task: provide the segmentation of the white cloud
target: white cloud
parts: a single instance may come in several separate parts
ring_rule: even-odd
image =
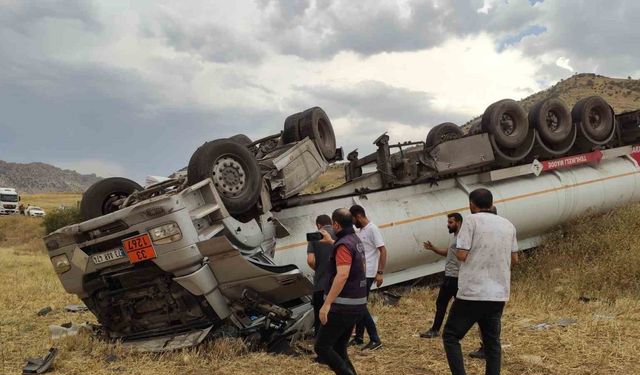
[[[499,0],[484,0],[483,6],[482,7],[477,9],[477,13],[484,14],[488,14],[491,9],[495,7]]]
[[[570,63],[570,59],[565,57],[559,57],[555,62],[557,66],[570,71],[572,72],[575,70],[571,67]]]

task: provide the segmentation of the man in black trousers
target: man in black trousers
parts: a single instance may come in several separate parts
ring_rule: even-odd
[[[324,289],[328,283],[328,270],[331,256],[333,252],[333,244],[317,241],[308,242],[307,253],[307,263],[314,272],[314,289],[313,296],[314,318],[314,334],[316,336],[320,327],[319,312],[324,302]],[[332,239],[336,239],[334,231],[332,227],[332,219],[327,215],[319,215],[316,219],[316,226],[318,230],[323,230],[329,233]]]
[[[439,248],[435,246],[429,241],[425,242],[423,245],[425,249],[430,250],[441,256],[446,257],[445,272],[445,277],[438,294],[436,302],[436,312],[432,326],[428,331],[419,334],[421,338],[433,338],[438,336],[445,316],[448,305],[451,299],[455,297],[458,290],[458,275],[460,263],[456,256],[456,251],[457,235],[463,221],[463,216],[459,213],[455,212],[447,215],[447,226],[449,233],[453,234],[448,248]]]
[[[443,342],[452,375],[466,375],[460,341],[475,323],[479,324],[486,359],[485,370],[486,375],[499,375],[501,366],[501,349],[500,338],[502,313],[510,294],[510,266],[518,260],[518,247],[515,227],[506,219],[492,213],[493,197],[489,190],[481,188],[470,192],[469,203],[471,214],[466,217],[458,233],[456,257],[461,261],[458,283],[459,288],[443,332]]]
[[[330,283],[325,289],[327,293],[319,315],[321,325],[316,339],[315,350],[319,358],[328,364],[335,373],[341,375],[355,375],[356,371],[348,356],[347,350],[348,342],[352,331],[357,322],[361,320],[366,309],[367,301],[367,291],[366,268],[364,248],[353,227],[351,212],[346,209],[338,209],[332,213],[332,226],[336,234],[337,241],[333,240],[327,231],[321,230],[324,237],[321,242],[333,244],[334,248],[330,261],[329,269]]]

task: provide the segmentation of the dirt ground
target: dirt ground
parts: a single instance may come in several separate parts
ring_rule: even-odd
[[[514,268],[511,299],[506,308],[502,326],[503,374],[640,374],[640,262],[640,218],[637,214],[640,207],[632,206],[603,215],[584,218],[561,229],[549,238],[544,245]],[[60,349],[52,374],[138,374],[142,375],[181,374],[331,374],[326,367],[313,363],[309,355],[291,356],[247,352],[239,340],[225,340],[203,345],[197,348],[159,355],[130,352],[115,344],[107,344],[84,335],[52,341],[48,331],[49,324],[95,322],[91,313],[69,313],[63,311],[64,305],[81,302],[75,297],[64,292],[44,251],[12,245],[0,244],[0,374],[19,374],[26,358],[43,355],[52,345]],[[448,370],[440,339],[423,340],[417,336],[430,325],[435,309],[436,290],[423,287],[396,289],[403,294],[398,307],[384,306],[380,299],[373,297],[372,310],[377,319],[384,347],[377,351],[365,354],[356,349],[351,350],[353,361],[360,374],[398,373],[403,374],[447,374]],[[474,328],[463,342],[463,351],[468,352],[476,348],[480,340]],[[483,374],[483,362],[465,357],[468,374]],[[35,314],[48,305],[54,310],[41,318]]]

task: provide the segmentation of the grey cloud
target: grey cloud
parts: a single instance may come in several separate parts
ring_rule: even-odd
[[[438,122],[451,121],[459,121],[463,116],[454,112],[446,113],[436,110],[431,105],[432,97],[429,93],[394,87],[378,81],[364,81],[350,87],[318,86],[304,86],[296,88],[298,92],[298,98],[305,98],[307,103],[331,109],[332,117],[347,117],[352,116],[384,122],[391,122],[409,125],[434,125]]]
[[[640,37],[640,30],[633,26],[637,21],[637,16],[640,12],[640,3],[634,0],[614,0],[606,2],[572,2],[553,0],[548,0],[538,5],[542,12],[537,22],[547,28],[547,32],[538,36],[523,39],[521,46],[526,54],[533,57],[546,53],[569,58],[572,66],[577,72],[591,72],[596,70],[598,74],[624,76],[640,71],[637,63],[640,59],[640,51],[637,47],[637,41]],[[566,70],[558,71],[554,66],[543,66],[541,72],[549,80],[555,80],[568,74]]]
[[[303,108],[314,106],[321,106],[332,119],[346,118],[352,126],[356,127],[358,131],[347,139],[338,139],[337,142],[348,150],[359,148],[365,152],[373,151],[372,142],[377,136],[390,129],[391,126],[399,123],[417,129],[425,129],[442,122],[456,122],[460,124],[468,120],[468,116],[455,111],[443,111],[435,109],[431,103],[432,97],[429,93],[394,87],[378,81],[366,81],[349,87],[319,86],[304,86],[295,88],[297,92],[295,98],[290,99],[290,107]],[[407,139],[395,139],[394,142],[409,140]],[[426,137],[426,132],[421,138]]]
[[[250,34],[241,33],[231,28],[218,24],[210,23],[202,25],[189,24],[188,20],[182,19],[176,15],[165,12],[150,20],[146,20],[141,30],[146,37],[158,37],[164,39],[166,44],[181,52],[186,52],[198,56],[204,60],[221,63],[227,63],[237,61],[243,61],[256,63],[260,61],[264,54],[264,49],[254,40]]]
[[[53,0],[49,1],[41,0],[21,0],[17,1],[3,2],[2,9],[0,13],[0,29],[5,28],[10,29],[22,34],[34,34],[36,31],[36,26],[40,23],[52,20],[70,20],[79,22],[84,28],[93,31],[100,30],[102,27],[96,15],[96,10],[90,1],[78,0]]]
[[[253,138],[280,131],[284,115],[276,111],[240,108],[227,108],[212,110],[184,107],[179,109],[168,107],[159,97],[158,87],[147,82],[136,72],[93,64],[73,64],[50,61],[20,61],[21,70],[3,69],[0,91],[0,122],[2,159],[19,162],[56,160],[71,163],[75,160],[103,160],[123,167],[127,176],[141,181],[146,174],[166,175],[186,165],[193,151],[204,142],[242,132]],[[0,50],[0,60],[6,63],[7,59]]]

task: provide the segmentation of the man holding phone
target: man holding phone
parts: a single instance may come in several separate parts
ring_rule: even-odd
[[[346,208],[334,210],[332,217],[332,225],[338,240],[333,240],[327,231],[321,230],[324,237],[321,242],[333,245],[333,250],[328,270],[329,282],[325,289],[327,293],[320,314],[321,327],[316,338],[315,350],[319,357],[328,364],[336,374],[355,375],[356,371],[348,356],[347,349],[348,341],[355,324],[362,319],[363,314],[366,310],[367,298],[366,264],[363,244],[355,233],[353,226],[351,213]]]
[[[333,245],[325,242],[320,242],[324,236],[319,232],[306,234],[308,243],[307,250],[307,263],[314,272],[314,290],[313,295],[314,319],[314,335],[317,335],[320,327],[319,312],[324,302],[325,287],[328,283],[328,274],[327,270],[329,266],[330,258],[333,251]],[[332,225],[331,218],[327,215],[319,215],[316,219],[316,226],[318,230],[322,230],[327,232],[334,241],[336,238]]]

